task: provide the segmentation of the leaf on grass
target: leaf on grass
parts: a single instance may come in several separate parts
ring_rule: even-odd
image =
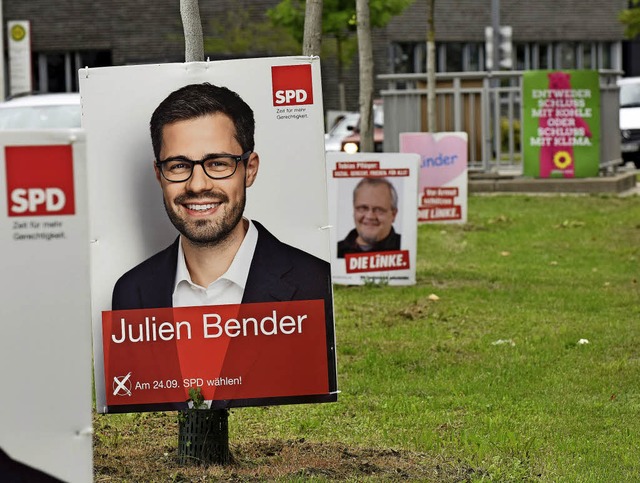
[[[581,227],[585,226],[585,222],[574,220],[564,220],[561,224],[557,225],[556,224],[556,228],[574,228]]]
[[[516,345],[514,341],[511,339],[500,339],[493,342],[492,341],[492,345],[507,345],[514,346]]]
[[[492,218],[488,220],[488,224],[502,223],[510,221],[509,220],[509,218],[507,216],[503,215],[499,215],[498,217]]]
[[[440,297],[433,293],[428,296],[428,299],[432,301],[436,301],[440,300]]]

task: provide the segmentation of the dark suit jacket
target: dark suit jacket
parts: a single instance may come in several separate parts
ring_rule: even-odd
[[[336,375],[330,264],[303,251],[281,242],[259,223],[253,220],[258,232],[258,240],[249,271],[242,303],[274,302],[324,299],[328,354],[330,391],[335,392],[337,388]],[[146,260],[123,275],[115,285],[112,298],[112,310],[122,310],[146,308],[172,307],[172,296],[175,282],[179,237],[172,245]],[[135,405],[109,406],[109,412],[126,412],[144,410],[161,410],[184,409],[186,404],[177,404],[155,405],[153,408]],[[263,399],[262,404],[283,404],[312,401],[322,402],[336,400],[335,395],[310,398],[293,397],[274,400]],[[233,401],[234,406],[256,405],[251,401]],[[221,401],[214,404],[219,407],[231,407],[227,402]]]
[[[254,220],[254,224],[258,230],[258,240],[248,276],[242,303],[323,299],[327,302],[326,310],[331,308],[331,281],[330,264],[298,249],[282,243],[259,223]],[[112,301],[112,310],[120,310],[146,308],[172,307],[172,295],[174,288],[179,238],[172,245],[138,265],[121,277],[114,287]]]
[[[58,479],[28,465],[12,459],[0,448],[0,481],[4,483],[62,483],[62,480]]]

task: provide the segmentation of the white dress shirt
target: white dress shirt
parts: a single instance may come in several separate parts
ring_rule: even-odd
[[[250,267],[258,240],[258,232],[254,224],[249,220],[249,226],[246,234],[228,270],[206,288],[193,282],[187,268],[182,245],[182,236],[179,244],[175,283],[172,298],[174,307],[209,305],[240,304],[242,299],[247,280]]]

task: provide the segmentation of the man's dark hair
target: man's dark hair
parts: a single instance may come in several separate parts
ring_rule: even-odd
[[[162,145],[162,133],[164,126],[175,122],[189,120],[208,115],[219,113],[227,115],[232,121],[235,127],[235,137],[244,152],[254,150],[254,138],[255,124],[253,111],[238,94],[225,87],[219,87],[206,82],[201,84],[193,84],[185,86],[173,92],[160,103],[151,117],[150,128],[153,149],[156,160],[160,162],[160,153]]]

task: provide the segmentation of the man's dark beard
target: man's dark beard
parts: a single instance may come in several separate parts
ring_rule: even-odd
[[[234,206],[228,205],[229,199],[225,193],[212,191],[198,194],[187,192],[175,198],[174,204],[181,204],[187,201],[192,202],[200,199],[205,200],[215,199],[222,204],[226,204],[230,211],[226,213],[225,217],[216,224],[211,224],[211,220],[199,220],[195,222],[195,229],[177,215],[167,204],[163,197],[165,209],[169,218],[178,231],[188,240],[194,245],[202,247],[210,247],[218,245],[226,240],[242,218],[246,202],[246,188],[243,188],[243,193],[240,202]]]

